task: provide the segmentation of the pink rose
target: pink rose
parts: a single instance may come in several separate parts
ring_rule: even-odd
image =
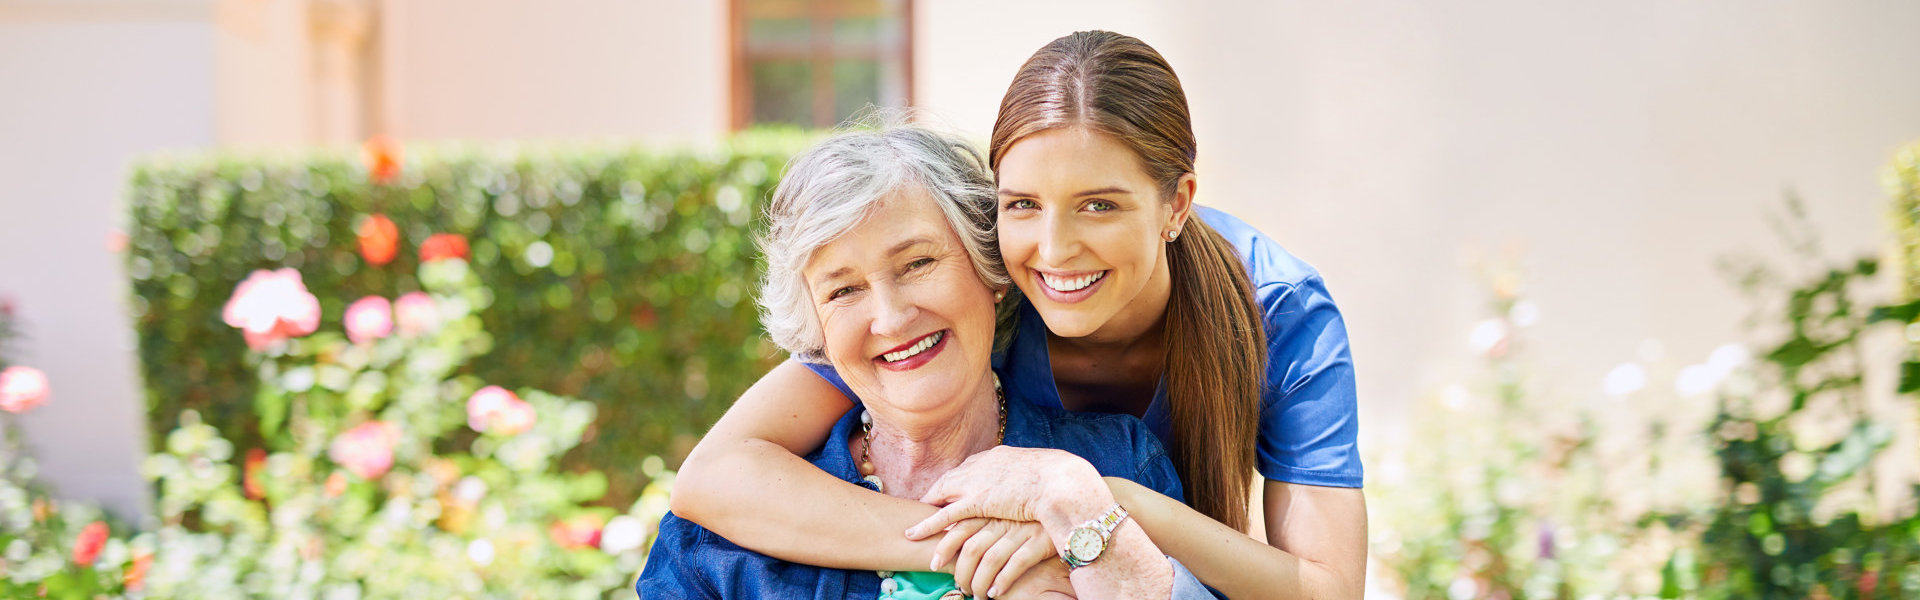
[[[393,464],[393,449],[401,435],[398,427],[388,422],[374,421],[362,424],[337,436],[329,447],[329,456],[331,460],[363,479],[375,479],[387,472]]]
[[[223,322],[241,330],[250,348],[260,350],[278,341],[311,334],[319,327],[320,307],[318,301],[306,288],[298,271],[290,268],[283,268],[275,271],[257,270],[238,286],[223,311]]]
[[[12,366],[0,372],[0,409],[10,413],[22,413],[44,403],[50,395],[49,383],[44,373],[36,368],[22,366]]]
[[[349,339],[357,344],[376,340],[390,335],[394,326],[392,306],[387,299],[377,296],[366,296],[352,303],[345,312],[344,320]]]
[[[85,526],[77,538],[72,551],[72,559],[75,564],[82,567],[90,567],[94,563],[109,537],[110,533],[108,526],[104,522],[96,521]]]
[[[437,305],[431,296],[425,293],[416,291],[402,295],[394,303],[394,314],[401,336],[412,337],[434,330],[439,324],[440,317]]]
[[[470,428],[478,432],[492,432],[504,435],[516,435],[530,429],[536,419],[535,411],[530,404],[521,400],[511,392],[498,386],[488,386],[475,392],[469,399],[467,407]]]

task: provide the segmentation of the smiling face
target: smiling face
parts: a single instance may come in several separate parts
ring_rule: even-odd
[[[825,337],[825,357],[876,416],[886,418],[949,418],[967,403],[954,401],[973,398],[990,388],[990,358],[995,322],[993,292],[978,276],[961,241],[925,191],[910,187],[882,201],[861,224],[816,251],[801,271]]]
[[[1009,273],[1055,335],[1068,338],[1136,336],[1162,318],[1170,290],[1164,232],[1176,229],[1183,218],[1190,188],[1180,191],[1179,202],[1166,202],[1132,150],[1112,137],[1080,127],[1066,127],[1039,132],[1012,143],[999,162],[999,242]]]

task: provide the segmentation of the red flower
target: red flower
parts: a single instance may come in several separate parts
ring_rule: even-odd
[[[153,560],[153,554],[145,552],[136,555],[124,574],[123,579],[123,585],[128,592],[139,592],[144,586],[144,580]]]
[[[570,549],[597,547],[600,543],[603,521],[601,517],[591,514],[583,514],[573,518],[554,523],[549,530],[550,537],[560,546]]]
[[[290,268],[283,268],[275,271],[257,270],[238,286],[223,310],[223,320],[226,324],[241,329],[250,348],[258,350],[280,340],[308,335],[317,329],[320,319],[320,308],[317,299],[306,289],[298,271]]]
[[[264,497],[263,485],[261,479],[261,473],[264,469],[267,459],[267,454],[265,450],[260,448],[253,448],[248,451],[243,471],[243,487],[246,497],[251,500],[258,500]]]
[[[50,395],[48,379],[42,371],[28,366],[11,366],[0,372],[0,410],[11,413],[22,413],[44,403]]]
[[[96,521],[86,526],[76,540],[72,553],[72,557],[75,564],[84,567],[91,566],[104,546],[109,536],[109,529],[104,522]]]
[[[356,230],[360,252],[368,263],[377,266],[384,265],[392,261],[397,254],[399,234],[397,227],[389,218],[382,214],[376,213],[363,220]]]
[[[423,263],[455,258],[466,260],[469,255],[469,245],[467,239],[458,234],[443,233],[430,236],[420,247],[420,259]]]
[[[390,183],[399,175],[402,165],[402,150],[399,143],[386,135],[375,135],[364,142],[362,146],[362,158],[368,173],[369,179],[375,183],[384,185]]]

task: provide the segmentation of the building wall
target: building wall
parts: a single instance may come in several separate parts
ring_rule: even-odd
[[[40,458],[41,475],[65,495],[98,499],[122,515],[134,516],[147,499],[137,468],[145,449],[143,401],[135,383],[134,341],[126,310],[128,287],[108,237],[121,217],[119,197],[126,165],[135,156],[162,149],[204,146],[214,141],[215,117],[213,107],[214,47],[209,8],[202,2],[151,0],[143,2],[0,2],[0,89],[9,90],[0,96],[0,198],[0,293],[12,297],[26,329],[18,360],[45,370],[53,388],[52,400],[23,417],[25,438]]]
[[[379,56],[388,132],[406,139],[479,139],[524,138],[558,139],[637,138],[680,141],[710,139],[726,131],[728,124],[727,2],[698,0],[564,0],[534,3],[505,0],[410,0],[381,3],[382,50]]]

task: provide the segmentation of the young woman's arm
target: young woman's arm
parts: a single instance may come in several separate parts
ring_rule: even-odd
[[[825,442],[832,427],[853,404],[836,387],[791,359],[770,371],[739,398],[692,450],[677,476],[669,506],[676,515],[705,527],[743,547],[782,560],[831,568],[906,571],[926,570],[939,538],[912,543],[901,535],[905,528],[934,513],[934,506],[875,493],[831,476],[800,457]]]
[[[1125,479],[1109,477],[1105,479],[1117,500],[1128,509],[1159,548],[1179,561],[1204,583],[1235,599],[1360,599],[1364,592],[1367,528],[1364,497],[1360,489],[1309,486],[1266,480],[1263,506],[1270,546],[1225,526],[1179,502]]]

